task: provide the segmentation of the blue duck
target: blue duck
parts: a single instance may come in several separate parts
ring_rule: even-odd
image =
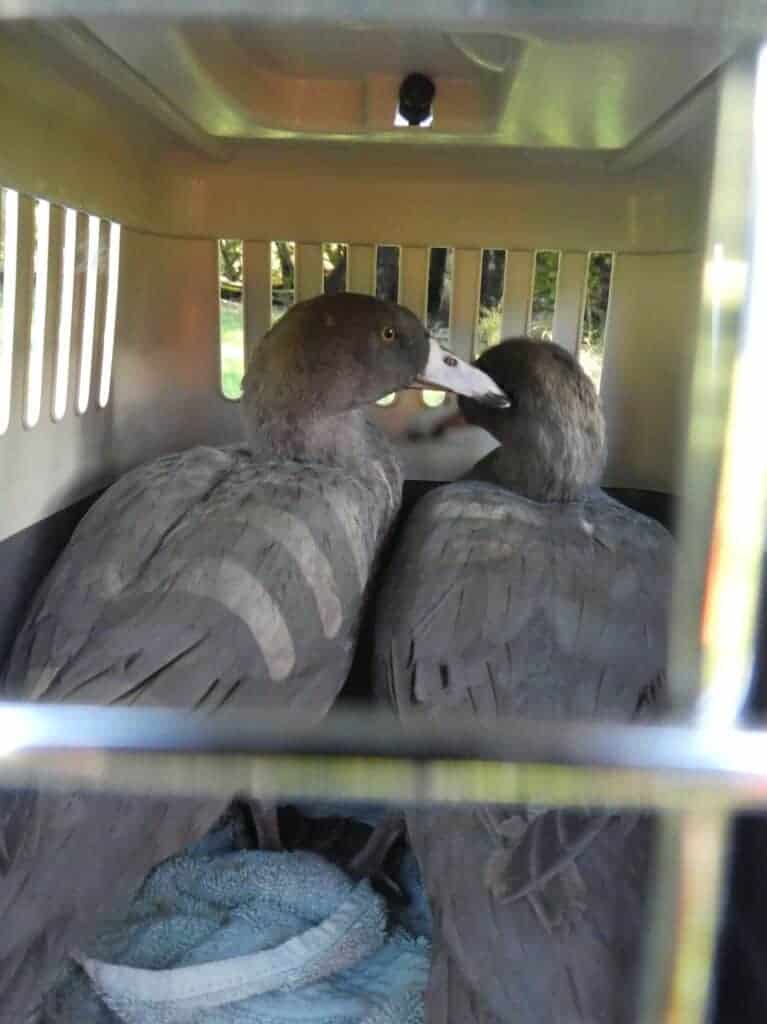
[[[655,716],[666,704],[667,619],[674,543],[661,525],[617,503],[599,488],[606,452],[604,423],[596,391],[574,357],[555,344],[512,338],[485,352],[476,364],[499,384],[511,400],[507,409],[484,409],[471,399],[458,399],[466,420],[489,431],[500,444],[460,481],[431,491],[415,508],[385,572],[376,614],[375,684],[378,697],[391,703],[404,723],[462,714],[479,730],[503,716],[560,721],[575,719],[633,721]],[[653,821],[646,816],[496,805],[417,810],[406,814],[408,832],[423,873],[434,920],[433,958],[426,1003],[428,1024],[617,1024],[633,1019]]]
[[[200,447],[159,458],[124,475],[90,508],[35,598],[3,673],[5,698],[85,704],[159,706],[212,712],[222,708],[255,715],[267,710],[296,711],[320,719],[332,705],[345,681],[372,569],[400,503],[401,471],[383,435],[368,421],[362,408],[389,392],[409,386],[442,387],[503,405],[504,395],[488,376],[441,350],[409,310],[362,295],[340,293],[297,304],[254,346],[243,382],[242,410],[247,446]],[[34,1007],[58,962],[91,932],[103,914],[115,911],[156,863],[202,835],[224,809],[218,800],[20,792],[0,796],[0,1020],[18,1022]],[[280,844],[275,809],[262,805],[254,814],[264,847]]]

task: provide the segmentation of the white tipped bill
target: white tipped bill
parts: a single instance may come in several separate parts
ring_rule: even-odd
[[[509,399],[488,375],[448,352],[440,346],[433,337],[430,342],[427,364],[411,386],[422,389],[447,390],[473,399],[484,404],[498,408],[507,408],[510,404]]]

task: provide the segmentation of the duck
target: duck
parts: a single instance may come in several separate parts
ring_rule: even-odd
[[[13,647],[4,674],[5,699],[84,704],[175,708],[211,714],[221,709],[254,716],[272,711],[301,713],[304,721],[319,721],[336,701],[352,659],[359,622],[378,554],[399,507],[403,476],[389,443],[367,418],[364,408],[389,392],[410,386],[452,389],[485,401],[507,401],[492,379],[439,347],[416,316],[404,307],[363,294],[325,295],[294,305],[253,348],[243,380],[241,408],[245,442],[222,447],[202,446],[162,456],[125,474],[91,506],[35,597]],[[93,932],[99,921],[126,902],[153,866],[204,834],[225,808],[218,800],[23,792],[0,796],[0,904],[4,926],[0,944],[0,1020],[19,1022],[33,1010],[58,964]],[[261,847],[280,849],[276,807],[255,802],[252,808]]]
[[[487,350],[474,364],[495,380],[511,401],[505,409],[483,409],[470,398],[458,398],[465,421],[485,429],[498,444],[460,480],[430,491],[413,509],[385,570],[376,607],[374,681],[377,699],[391,705],[402,723],[444,723],[456,715],[476,732],[504,717],[561,722],[574,720],[631,722],[653,720],[667,709],[667,629],[675,543],[663,526],[614,500],[599,488],[607,452],[604,420],[595,388],[573,355],[554,343],[512,337]],[[523,806],[424,807],[405,811],[406,830],[422,871],[434,924],[431,971],[426,996],[427,1024],[539,1024],[543,1021],[589,1024],[616,1024],[634,1020],[646,892],[655,824],[650,816]]]

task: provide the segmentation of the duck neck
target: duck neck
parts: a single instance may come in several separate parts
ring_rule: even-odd
[[[499,446],[482,460],[467,474],[468,478],[495,483],[532,501],[543,503],[559,503],[579,500],[587,496],[596,484],[574,479],[572,475],[557,472],[548,460],[520,458],[518,452],[513,449]]]
[[[323,461],[342,461],[371,455],[372,428],[363,410],[357,409],[331,415],[320,415],[314,411],[283,411],[243,408],[243,415],[246,439],[254,456],[263,458],[276,456],[283,459],[296,458]]]

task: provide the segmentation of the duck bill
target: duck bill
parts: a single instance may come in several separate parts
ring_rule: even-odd
[[[448,391],[471,398],[483,404],[497,408],[507,408],[510,404],[509,399],[488,375],[448,352],[439,345],[435,339],[430,339],[429,353],[426,365],[420,375],[416,378],[411,386],[418,389],[431,389]]]

